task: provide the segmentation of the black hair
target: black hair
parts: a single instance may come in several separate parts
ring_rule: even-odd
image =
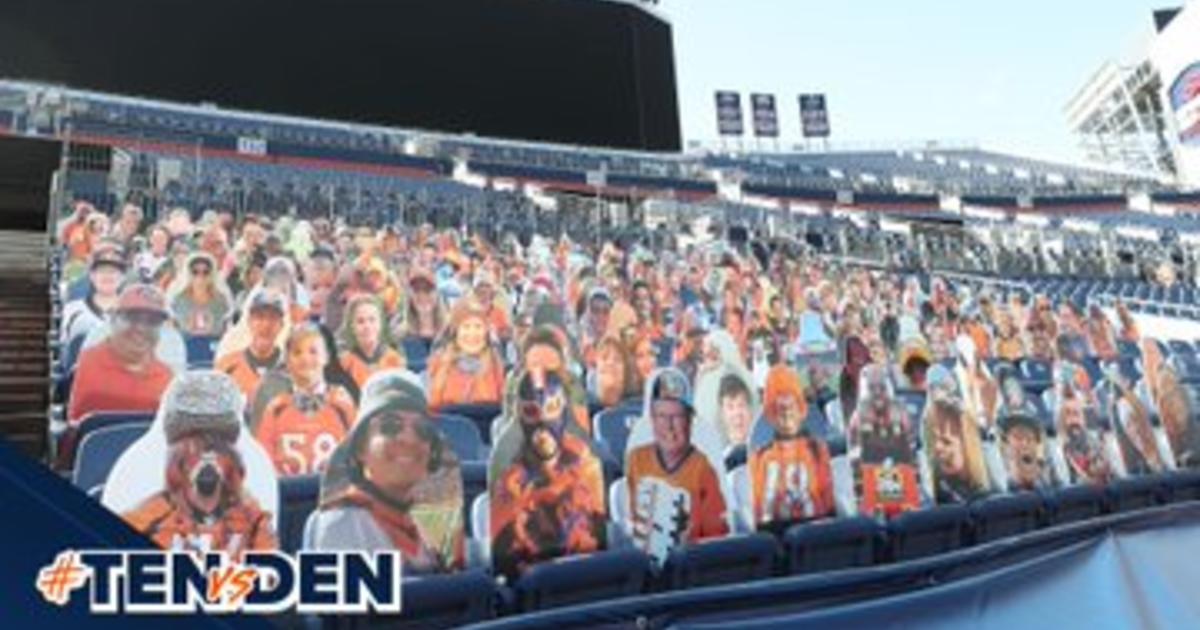
[[[718,400],[740,395],[744,396],[750,402],[750,389],[743,379],[734,374],[726,374],[721,379],[719,386]]]

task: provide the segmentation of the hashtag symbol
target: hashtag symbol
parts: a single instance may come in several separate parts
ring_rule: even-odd
[[[66,605],[72,592],[86,583],[88,578],[88,570],[79,562],[76,553],[69,551],[64,551],[57,555],[55,562],[42,568],[39,572],[36,585],[45,600],[60,606]]]

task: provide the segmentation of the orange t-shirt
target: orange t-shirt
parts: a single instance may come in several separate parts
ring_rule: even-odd
[[[249,349],[243,351],[235,352],[224,355],[215,362],[215,369],[229,375],[235,381],[247,400],[251,402],[264,374],[268,371],[281,365],[282,351],[276,350],[273,354],[271,359],[267,361],[254,361]]]
[[[314,411],[307,413],[298,408],[294,395],[290,392],[278,394],[266,407],[255,436],[267,452],[280,476],[291,476],[317,473],[323,471],[335,449],[347,434],[354,421],[355,410],[353,402],[341,388],[331,386],[323,397],[321,406]]]
[[[749,461],[752,489],[754,515],[756,523],[793,522],[833,515],[834,510],[832,476],[829,453],[825,444],[806,438],[775,440],[752,454]]]
[[[646,478],[658,478],[690,494],[691,511],[687,542],[695,542],[703,539],[723,536],[729,533],[725,502],[716,473],[703,454],[695,448],[674,471],[668,472],[659,458],[656,445],[648,444],[637,448],[629,453],[626,472],[631,500],[635,504],[640,480]]]
[[[382,370],[407,367],[405,358],[392,348],[385,348],[376,362],[367,362],[360,353],[353,351],[343,352],[339,361],[361,391],[369,377]]]
[[[170,368],[157,358],[152,359],[147,368],[140,372],[131,372],[118,358],[112,348],[110,340],[81,352],[70,395],[70,402],[67,416],[70,423],[75,424],[81,421],[85,415],[95,412],[109,411],[153,413],[157,411],[160,399],[174,375]]]

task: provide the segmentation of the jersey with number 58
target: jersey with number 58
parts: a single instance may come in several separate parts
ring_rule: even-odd
[[[280,476],[304,475],[322,472],[337,445],[343,440],[354,420],[355,410],[353,401],[343,389],[334,386],[322,397],[296,395],[290,392],[284,392],[275,397],[266,407],[256,433],[256,438],[267,451]]]

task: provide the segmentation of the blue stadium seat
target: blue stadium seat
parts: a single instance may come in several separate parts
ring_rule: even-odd
[[[494,616],[495,594],[495,582],[484,570],[474,570],[455,574],[431,576],[405,580],[402,589],[402,614],[395,618],[389,617],[386,621],[387,628],[437,628],[456,627],[487,620]]]
[[[748,453],[746,443],[732,445],[724,451],[725,470],[730,471],[747,464],[748,458]]]
[[[154,420],[154,413],[100,412],[85,415],[77,425],[70,428],[59,437],[56,467],[63,470],[74,468],[75,454],[77,446],[85,440],[89,434],[110,427],[129,424],[142,426],[143,432]]]
[[[320,474],[283,477],[279,478],[279,527],[278,536],[281,549],[291,554],[301,548],[305,524],[309,516],[317,507],[320,490]]]
[[[213,365],[215,358],[216,347],[220,340],[220,337],[202,336],[185,336],[185,340],[187,357],[187,361],[189,368],[207,368]]]
[[[150,425],[148,422],[134,422],[107,426],[91,431],[80,441],[76,454],[72,476],[72,484],[88,493],[95,487],[102,487],[111,469],[127,448],[143,436]]]
[[[673,363],[675,348],[675,340],[670,338],[665,338],[659,342],[658,346],[657,363],[658,367],[670,367]]]
[[[1032,531],[1037,528],[1044,518],[1045,502],[1042,496],[1035,492],[1019,492],[1021,493],[995,495],[973,502],[970,507],[974,528],[974,542],[979,544]]]
[[[1100,384],[1105,379],[1100,365],[1097,359],[1089,356],[1084,358],[1081,363],[1084,370],[1087,374],[1093,386]]]
[[[1171,360],[1181,381],[1192,383],[1196,383],[1200,382],[1200,356],[1193,352],[1173,353]]]
[[[1166,477],[1167,499],[1171,502],[1194,501],[1200,500],[1200,470],[1191,469],[1174,472]]]
[[[501,408],[497,405],[448,405],[437,410],[438,415],[449,415],[463,417],[474,423],[479,430],[479,434],[486,444],[490,442],[492,422],[501,414]]]
[[[604,410],[593,419],[593,431],[599,444],[619,467],[623,468],[628,437],[633,425],[641,415],[642,409],[640,405],[626,405]]]
[[[1105,489],[1101,487],[1088,485],[1077,485],[1060,489],[1054,492],[1044,494],[1047,500],[1047,509],[1048,519],[1051,524],[1057,525],[1090,519],[1104,514],[1107,508],[1107,501]]]
[[[888,523],[888,545],[889,557],[894,561],[901,561],[949,552],[961,548],[966,544],[971,516],[969,509],[963,505],[939,505],[904,513]]]
[[[1032,359],[1027,359],[1020,362],[1019,378],[1024,388],[1028,391],[1038,395],[1050,387],[1053,381],[1053,374],[1052,367],[1049,362]]]
[[[469,523],[471,506],[476,497],[487,492],[488,461],[470,461],[459,463],[463,481],[464,523]]]
[[[1108,508],[1110,512],[1119,512],[1136,510],[1152,507],[1166,503],[1168,498],[1168,489],[1165,475],[1144,475],[1120,479],[1110,483],[1106,490],[1108,502]]]
[[[773,575],[779,554],[779,547],[774,537],[764,532],[740,536],[711,540],[675,547],[668,555],[659,574],[659,587],[666,590],[739,583],[768,578]]]
[[[1136,356],[1121,355],[1117,361],[1117,366],[1122,376],[1132,383],[1136,383],[1141,377],[1140,359]]]
[[[426,340],[416,337],[407,337],[401,341],[401,349],[405,357],[407,369],[418,374],[424,372],[427,366],[430,353],[430,343]]]
[[[1172,355],[1177,355],[1181,353],[1192,354],[1196,353],[1195,347],[1190,343],[1186,341],[1177,339],[1168,341],[1167,345]]]
[[[477,425],[469,419],[459,416],[447,414],[438,414],[435,419],[439,429],[449,442],[460,462],[479,461],[487,462],[489,449],[485,444],[480,433]]]
[[[812,573],[873,565],[876,561],[884,531],[881,525],[872,518],[860,517],[835,519],[794,525],[785,532],[783,539],[785,565],[789,574]]]
[[[600,552],[594,554],[562,558],[533,566],[515,581],[513,588],[513,602],[517,611],[525,612],[607,599],[639,595],[646,589],[650,568],[650,558],[637,549],[625,549]]]

